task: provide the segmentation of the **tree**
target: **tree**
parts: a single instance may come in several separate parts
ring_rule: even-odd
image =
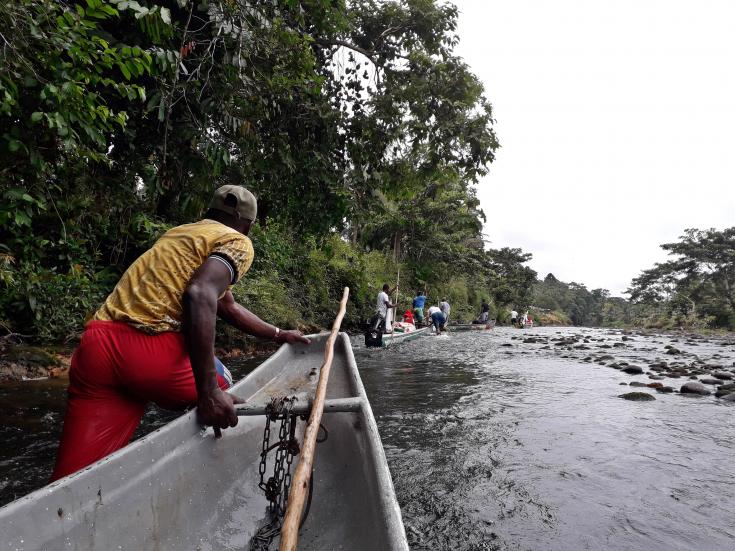
[[[675,258],[644,271],[633,281],[629,292],[633,301],[648,304],[666,304],[671,313],[686,317],[690,316],[699,319],[709,319],[713,325],[723,327],[735,327],[735,227],[719,231],[713,228],[707,230],[687,229],[678,242],[663,244],[662,248]]]

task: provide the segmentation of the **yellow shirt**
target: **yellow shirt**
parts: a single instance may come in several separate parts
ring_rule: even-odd
[[[250,268],[254,253],[250,239],[233,229],[213,220],[205,219],[198,222],[173,228],[166,233],[128,268],[112,292],[94,316],[95,320],[124,322],[149,333],[157,333],[167,331],[180,331],[183,312],[182,299],[183,293],[193,274],[210,256],[222,260],[230,267],[233,285]]]

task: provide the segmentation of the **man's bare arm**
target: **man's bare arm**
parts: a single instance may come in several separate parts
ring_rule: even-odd
[[[214,361],[214,340],[218,297],[230,284],[231,272],[221,261],[207,260],[194,274],[188,284],[183,295],[183,331],[196,384],[198,412],[201,422],[219,428],[225,428],[237,425],[238,419],[233,406],[233,397],[223,392],[218,386]]]
[[[302,342],[309,345],[310,340],[302,335],[300,331],[290,330],[280,330],[275,326],[265,322],[246,308],[236,302],[232,293],[228,290],[221,299],[217,302],[217,314],[221,319],[239,330],[251,335],[281,343],[285,342],[290,343]]]

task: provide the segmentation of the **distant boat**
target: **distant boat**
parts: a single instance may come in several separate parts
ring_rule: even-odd
[[[376,330],[373,324],[377,318],[373,319],[366,329],[364,334],[366,347],[385,347],[402,342],[412,340],[430,334],[430,326],[419,328],[412,324],[406,324],[399,322],[394,322],[394,308],[388,309],[385,321],[385,327],[393,329],[387,332],[379,333],[379,328]]]
[[[495,320],[491,320],[491,321],[487,323],[473,324],[451,324],[447,326],[450,331],[459,331],[482,330],[486,330],[493,329],[495,325]]]
[[[238,407],[239,425],[223,432],[223,437],[215,440],[212,429],[203,430],[193,409],[167,425],[81,471],[57,481],[1,508],[2,549],[45,550],[70,548],[87,550],[136,549],[189,550],[200,549],[250,549],[251,539],[266,522],[268,502],[259,486],[261,454],[264,445],[265,407],[273,397],[298,397],[292,413],[308,413],[324,352],[327,335],[312,336],[312,345],[285,345],[231,390],[248,402]],[[310,509],[301,528],[298,549],[304,551],[335,549],[409,551],[399,508],[375,421],[357,368],[348,336],[342,332],[337,339],[322,423],[329,438],[317,445]],[[272,421],[270,443],[279,443],[277,421]],[[273,471],[274,450],[267,456],[266,476]],[[301,437],[304,421],[297,421],[296,439]],[[270,549],[277,548],[279,538],[277,529]],[[292,474],[300,456],[295,454]]]

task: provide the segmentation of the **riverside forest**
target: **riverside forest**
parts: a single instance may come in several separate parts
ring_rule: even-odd
[[[491,303],[491,316],[506,322],[511,309],[532,311],[540,322],[580,325],[735,328],[735,229],[687,230],[679,242],[663,245],[674,258],[647,270],[631,283],[630,299],[609,296],[607,291],[559,281],[551,274],[540,279],[527,264],[532,254],[516,248],[493,249],[482,229],[486,217],[476,196],[477,179],[486,173],[499,148],[490,101],[471,69],[455,54],[457,11],[452,4],[427,0],[384,2],[375,0],[251,2],[230,0],[162,2],[21,0],[0,5],[2,71],[0,77],[0,326],[5,334],[44,344],[71,342],[129,264],[170,227],[200,218],[213,189],[225,183],[243,183],[257,195],[260,207],[253,236],[257,255],[246,282],[235,287],[236,297],[259,314],[285,326],[307,328],[327,326],[343,285],[353,289],[345,325],[352,328],[371,314],[379,287],[400,277],[399,295],[426,289],[432,301],[447,297],[460,319],[476,317],[483,297]]]
[[[735,392],[735,227],[718,227],[712,212],[657,239],[664,260],[635,267],[625,292],[591,286],[531,267],[555,240],[591,266],[612,270],[566,239],[533,240],[536,251],[488,232],[503,214],[522,220],[522,232],[545,232],[528,205],[542,199],[527,191],[512,206],[483,193],[512,133],[497,113],[503,97],[460,43],[468,10],[445,0],[17,0],[0,2],[0,441],[0,541],[13,549],[265,549],[311,550],[464,551],[604,549],[730,549],[735,543],[731,413]],[[559,3],[552,9],[596,36],[602,10]],[[537,33],[527,20],[482,3],[496,28],[513,22]],[[629,203],[636,198],[601,185],[587,189],[596,217],[608,192]],[[543,206],[552,224],[564,214],[575,231],[586,231],[578,218],[554,203]],[[558,191],[564,173],[542,181],[544,192],[574,207],[574,197]],[[642,233],[658,222],[607,209]],[[561,34],[538,9],[537,22]],[[601,215],[597,230],[616,235]],[[529,141],[520,154],[534,164]],[[522,35],[514,47],[528,56]],[[645,27],[646,39],[662,30]],[[640,4],[631,19],[650,9]]]

